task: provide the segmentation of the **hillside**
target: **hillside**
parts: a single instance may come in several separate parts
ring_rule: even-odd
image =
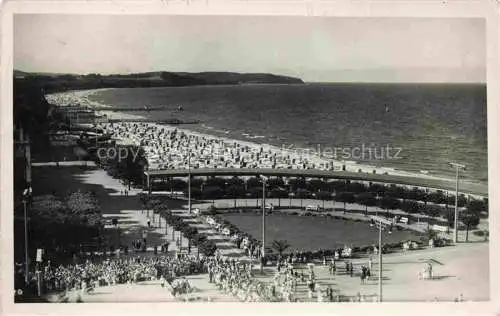
[[[72,74],[34,73],[30,73],[18,70],[14,70],[14,76],[16,80],[32,82],[44,89],[47,93],[59,91],[104,88],[156,87],[171,86],[180,86],[203,85],[232,84],[236,85],[243,84],[300,84],[304,82],[301,79],[290,77],[264,73],[209,72],[192,73],[182,72],[151,72],[127,74],[116,74],[106,75],[96,74],[78,75]]]

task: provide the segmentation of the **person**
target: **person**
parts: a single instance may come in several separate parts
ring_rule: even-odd
[[[149,219],[147,221],[148,228],[151,228],[151,223]]]
[[[366,274],[366,270],[365,266],[362,266],[361,269],[361,273],[360,277],[361,281],[361,284],[364,284],[365,282]]]
[[[329,287],[328,285],[327,292],[328,300],[331,302],[333,302],[334,299],[333,294],[333,290],[330,285]]]
[[[319,286],[317,286],[316,291],[317,298],[317,302],[323,302],[323,297],[322,292]]]
[[[353,272],[354,270],[353,265],[351,260],[350,265],[350,277],[353,277]]]
[[[313,292],[311,288],[309,286],[308,292],[308,296],[309,300],[312,300],[313,298]]]
[[[372,270],[373,261],[371,257],[370,256],[368,263],[368,269],[371,270]]]

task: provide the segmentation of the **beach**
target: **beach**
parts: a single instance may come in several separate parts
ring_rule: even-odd
[[[111,124],[105,123],[100,126],[118,140],[124,143],[142,146],[145,150],[150,169],[195,168],[278,168],[297,169],[340,170],[344,167],[345,171],[372,174],[373,173],[415,178],[444,180],[455,181],[438,175],[404,171],[392,168],[358,163],[354,161],[343,161],[326,158],[314,153],[275,146],[202,133],[182,127],[164,124],[148,123],[119,122]],[[90,96],[102,90],[102,89],[74,91],[46,95],[48,102],[57,106],[78,105],[91,108],[100,107],[112,107],[89,99]],[[99,111],[99,114],[105,114],[110,119],[144,119],[141,116],[127,113],[111,111]],[[190,167],[188,165],[188,153],[191,153]]]

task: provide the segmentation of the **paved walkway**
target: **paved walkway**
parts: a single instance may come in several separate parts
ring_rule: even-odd
[[[464,300],[479,301],[489,300],[489,277],[488,244],[463,244],[457,247],[451,247],[427,249],[409,252],[405,254],[397,253],[383,256],[383,299],[390,302],[417,301],[432,301],[435,297],[442,301],[451,301],[463,294]],[[328,267],[317,263],[314,268],[319,286],[324,291],[329,285],[339,295],[355,298],[358,292],[365,297],[365,301],[373,301],[378,294],[378,259],[376,255],[373,259],[372,279],[361,285],[359,274],[361,265],[368,265],[368,258],[356,259],[352,260],[355,272],[353,277],[346,273],[343,261],[337,262],[337,275],[330,275]],[[432,264],[435,278],[431,280],[418,280],[418,274],[424,267],[424,263],[429,259],[435,259],[444,265]],[[299,283],[297,290],[297,297],[303,301],[308,301],[306,283]],[[269,267],[265,276],[255,275],[264,282],[272,282],[273,273]],[[299,274],[302,269],[307,276],[306,267],[298,268]],[[315,293],[312,301],[318,300]]]
[[[68,293],[65,297],[70,304],[78,301],[78,296],[84,303],[103,303],[107,302],[118,303],[143,303],[166,302],[202,301],[221,302],[235,302],[234,298],[225,294],[221,293],[215,288],[209,288],[204,281],[205,275],[197,275],[193,276],[185,276],[193,288],[193,292],[181,295],[173,296],[168,285],[164,287],[161,286],[161,282],[157,280],[142,282],[133,285],[127,284],[123,284],[101,287],[99,287],[88,293],[83,293],[80,291],[75,291]],[[53,302],[60,302],[61,298],[57,296],[53,296],[49,299]]]
[[[72,166],[85,166],[94,167],[96,166],[95,162],[91,161],[59,161],[57,162],[34,162],[32,163],[32,167],[37,167],[52,166],[56,167],[57,166],[61,167]]]

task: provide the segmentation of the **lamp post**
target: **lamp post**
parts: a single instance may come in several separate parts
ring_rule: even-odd
[[[383,227],[382,218],[378,218],[378,227],[379,231],[378,242],[378,252],[379,257],[378,259],[379,263],[378,288],[378,302],[382,302],[382,273],[383,269],[382,254],[382,229]],[[389,230],[388,233],[390,234],[392,230],[391,226],[389,226]]]
[[[150,201],[151,199],[151,182],[150,173],[148,172],[146,173],[147,177],[148,194],[148,198],[147,201]],[[147,214],[147,218],[149,218],[149,206],[147,202],[146,204]]]
[[[465,170],[465,165],[453,162],[448,163],[456,169],[456,184],[455,205],[454,226],[454,234],[453,238],[455,245],[458,241],[458,204],[459,184],[459,171],[460,169]]]
[[[28,188],[23,191],[23,201],[22,201],[24,208],[24,221],[25,253],[25,283],[28,284],[29,282],[29,261],[28,234],[28,225],[27,210],[27,206],[28,200],[31,195],[32,191],[31,187]]]
[[[188,213],[191,214],[191,169],[190,162],[191,156],[191,152],[189,149],[188,156]]]
[[[382,302],[382,222],[380,218],[379,227],[379,267],[378,286],[378,301],[381,302]]]
[[[262,182],[262,230],[262,244],[261,255],[264,261],[265,253],[265,193],[266,183],[268,179],[267,177],[263,176],[261,176]],[[261,265],[261,270],[263,270],[263,265]]]

